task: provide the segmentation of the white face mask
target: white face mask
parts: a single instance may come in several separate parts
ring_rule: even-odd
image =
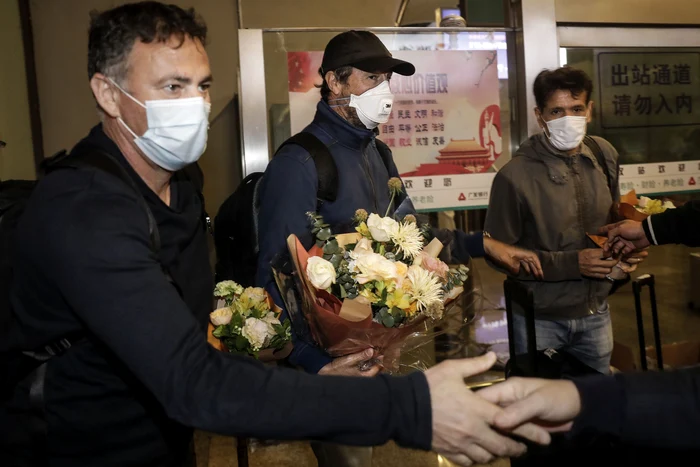
[[[148,128],[146,132],[141,136],[136,135],[120,117],[119,120],[134,137],[134,142],[151,161],[160,167],[169,171],[177,171],[197,161],[206,149],[211,105],[201,97],[174,99],[153,100],[147,101],[143,104],[124,90],[110,79],[111,82],[127,96],[146,109]]]
[[[587,125],[587,117],[583,116],[567,116],[546,122],[548,130],[548,134],[546,133],[551,144],[556,148],[562,151],[567,151],[575,149],[580,145],[586,133]]]
[[[382,83],[358,96],[353,94],[348,98],[342,98],[336,100],[349,99],[349,103],[344,105],[355,108],[359,118],[366,128],[371,130],[375,128],[379,125],[388,121],[393,105],[394,96],[391,92],[388,80]]]

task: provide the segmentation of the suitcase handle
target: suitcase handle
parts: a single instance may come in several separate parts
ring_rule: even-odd
[[[648,368],[646,357],[646,350],[641,302],[641,294],[644,287],[648,287],[650,296],[654,340],[656,349],[657,363],[659,371],[663,371],[663,360],[656,298],[655,289],[655,277],[650,274],[644,274],[633,281],[633,289],[635,300],[635,307],[638,329],[638,336],[640,348],[640,357],[642,370],[647,372]]]
[[[515,344],[513,324],[513,302],[517,303],[525,312],[527,344],[527,354],[530,360],[530,368],[532,369],[533,375],[537,375],[537,351],[534,310],[534,296],[532,290],[523,286],[519,281],[509,278],[504,281],[504,291],[506,306],[506,313],[508,333],[510,358],[514,369],[517,365],[517,353],[515,348]]]

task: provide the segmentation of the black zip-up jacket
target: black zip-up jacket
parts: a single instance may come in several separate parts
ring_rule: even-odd
[[[0,351],[35,349],[75,331],[85,333],[88,339],[48,362],[44,395],[49,457],[54,466],[169,466],[182,464],[191,440],[192,427],[228,435],[240,435],[272,439],[318,439],[358,445],[377,445],[392,439],[406,446],[429,450],[433,436],[429,392],[425,376],[419,373],[406,377],[345,378],[313,376],[287,369],[270,369],[251,358],[236,357],[216,351],[206,343],[205,329],[212,304],[213,285],[208,257],[206,235],[201,223],[202,205],[190,181],[174,179],[171,185],[171,207],[164,204],[133,171],[117,148],[98,125],[74,150],[79,151],[87,145],[97,146],[121,161],[136,181],[158,223],[162,246],[160,263],[150,248],[147,218],[132,189],[113,176],[90,169],[55,171],[39,182],[19,223],[13,264],[16,268],[11,298],[17,321],[9,339],[0,343]],[[18,436],[27,395],[17,390],[14,398],[0,407],[0,452],[6,454],[22,447]],[[182,292],[182,298],[162,273],[161,264],[165,265]]]
[[[653,448],[667,448],[687,450],[700,449],[700,369],[690,369],[660,373],[619,374],[612,377],[592,377],[575,380],[582,401],[582,411],[574,424],[574,433],[591,431],[613,436],[625,442]],[[660,214],[649,216],[643,224],[646,235],[651,243],[657,245],[679,243],[694,247],[700,246],[700,201],[692,201],[676,209],[670,209]]]

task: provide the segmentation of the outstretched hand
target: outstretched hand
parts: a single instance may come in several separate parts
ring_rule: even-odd
[[[599,234],[608,236],[608,240],[604,246],[604,251],[606,255],[615,257],[628,255],[637,250],[641,250],[650,246],[650,243],[646,236],[641,222],[630,220],[627,220],[614,224],[607,225],[601,228]]]
[[[502,415],[502,410],[496,405],[487,401],[464,386],[464,378],[485,372],[497,361],[495,354],[489,353],[481,357],[461,360],[449,360],[427,370],[425,374],[428,382],[433,416],[433,449],[457,465],[467,466],[476,463],[487,463],[496,457],[516,457],[525,453],[526,449],[525,445],[493,430],[494,421]],[[518,436],[539,444],[549,444],[551,437],[547,431],[533,424],[523,424],[509,431]]]
[[[513,274],[519,274],[521,267],[527,274],[532,275],[536,278],[542,280],[544,275],[540,260],[536,253],[514,246],[506,244],[489,237],[484,237],[484,249],[487,255],[494,261],[500,264],[506,268]]]
[[[501,406],[505,409],[494,417],[495,426],[505,431],[509,432],[526,423],[532,422],[551,433],[571,430],[573,419],[581,412],[581,402],[579,393],[573,382],[564,380],[553,380],[513,377],[504,382],[479,391],[478,395],[491,403]]]

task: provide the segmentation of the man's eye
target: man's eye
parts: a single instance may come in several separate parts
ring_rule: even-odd
[[[178,84],[168,84],[170,85],[166,85],[166,90],[173,92],[177,91],[181,89],[181,86]]]
[[[210,83],[206,83],[208,84],[203,84],[199,86],[200,93],[201,92],[206,92],[210,89],[211,85]]]
[[[374,81],[376,81],[379,77],[376,75],[370,75],[368,78]]]

